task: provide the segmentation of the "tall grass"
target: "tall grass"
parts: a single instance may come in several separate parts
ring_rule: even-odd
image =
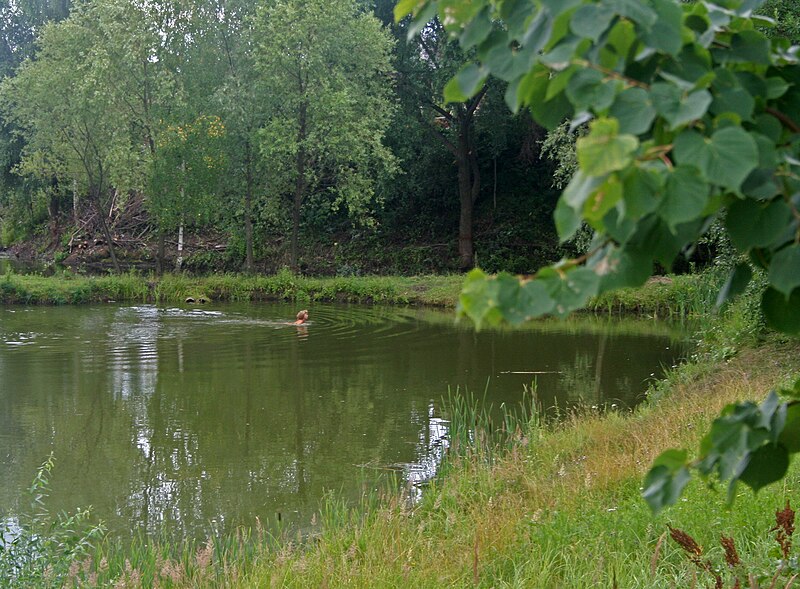
[[[313,278],[296,275],[286,269],[270,276],[258,276],[223,274],[199,278],[180,274],[170,274],[159,278],[132,273],[116,276],[86,277],[66,273],[51,277],[9,274],[0,276],[0,304],[74,304],[94,302],[121,301],[179,303],[190,297],[196,300],[225,301],[291,300],[302,302],[313,301],[328,301],[455,306],[463,278],[459,275],[414,277],[347,277]]]

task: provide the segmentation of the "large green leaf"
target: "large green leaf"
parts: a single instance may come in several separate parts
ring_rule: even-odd
[[[795,289],[788,299],[783,293],[773,288],[767,288],[762,297],[761,307],[768,325],[778,331],[794,335],[800,335],[800,289]]]
[[[524,320],[542,316],[552,312],[555,307],[556,303],[550,296],[544,284],[536,280],[525,281],[520,285],[518,307],[519,311],[519,315],[524,316]],[[504,309],[504,313],[510,322],[514,323],[514,317],[510,316]]]
[[[709,138],[693,130],[685,130],[676,139],[674,145],[674,153],[677,162],[698,167],[710,182],[738,192],[742,183],[749,173],[758,166],[758,146],[752,136],[740,127],[732,126],[718,130]]]
[[[738,478],[755,491],[784,477],[788,469],[789,463],[789,453],[783,445],[777,444],[768,444],[757,449],[750,456],[746,467]]]
[[[537,122],[548,129],[554,129],[572,114],[572,106],[562,92],[549,99],[545,99],[550,81],[550,70],[540,65],[535,67],[520,80],[517,91],[517,105],[527,105],[532,115]]]
[[[601,4],[588,4],[582,6],[576,11],[571,20],[570,25],[571,30],[577,35],[597,41],[603,35],[610,25],[615,16],[615,12],[611,7]]]
[[[568,81],[566,93],[577,112],[591,108],[596,111],[601,111],[611,106],[616,94],[616,87],[619,83],[608,79],[604,74],[594,69],[583,69],[574,74]]]
[[[646,90],[636,87],[632,87],[625,90],[617,95],[609,112],[610,116],[615,117],[619,122],[619,133],[639,135],[649,130],[656,115],[656,111]]]
[[[791,453],[800,452],[800,404],[796,401],[788,404],[787,408],[786,419],[783,429],[779,437],[779,443],[785,447]]]
[[[715,305],[719,307],[732,298],[740,294],[744,291],[752,276],[752,271],[749,265],[740,262],[731,272],[729,276],[720,291]]]
[[[645,3],[640,0],[603,0],[603,4],[608,5],[621,16],[625,17],[638,24],[645,29],[651,29],[656,23],[659,15]]]
[[[644,481],[643,497],[653,512],[658,513],[665,507],[675,504],[691,478],[687,466],[687,452],[683,450],[676,450],[672,449],[664,452],[656,458]]]
[[[603,218],[622,198],[623,190],[623,186],[616,174],[609,175],[605,182],[592,192],[584,205],[583,212],[584,219],[597,229],[603,230],[601,222]]]
[[[745,30],[732,36],[730,42],[730,47],[718,48],[712,50],[717,60],[722,63],[751,63],[761,65],[771,65],[772,62],[770,54],[770,41],[763,33],[753,30]]]
[[[638,139],[634,135],[618,134],[618,122],[614,119],[597,119],[591,125],[589,135],[579,138],[576,144],[577,158],[582,171],[586,174],[592,176],[602,176],[611,172],[625,168],[631,163],[634,154],[639,145]]]
[[[642,37],[648,47],[670,54],[675,55],[680,51],[683,41],[681,28],[683,16],[683,11],[679,5],[669,0],[652,0],[657,15],[657,19],[652,26],[642,31]]]
[[[709,186],[698,169],[690,165],[676,166],[668,175],[664,192],[664,197],[658,210],[661,217],[673,228],[677,225],[691,220],[699,216],[705,208],[709,199]]]
[[[707,111],[712,101],[712,95],[706,90],[699,90],[692,92],[685,96],[677,86],[660,82],[653,85],[650,91],[652,102],[658,114],[665,118],[669,124],[671,129],[675,129],[681,126],[703,117]]]
[[[792,292],[800,285],[800,245],[793,244],[782,249],[775,254],[770,262],[769,281],[772,287],[785,294],[788,299]]]
[[[559,316],[565,316],[575,310],[584,306],[589,299],[598,293],[600,278],[593,270],[585,267],[571,268],[565,270],[550,268],[543,269],[537,275],[537,279],[541,281],[556,304],[553,313]]]
[[[639,166],[635,166],[625,172],[624,181],[624,197],[625,205],[624,214],[626,218],[636,220],[656,210],[662,198],[662,192],[664,185],[664,175],[655,169]]]
[[[481,10],[471,22],[465,27],[464,31],[459,38],[460,45],[465,49],[469,49],[483,42],[488,37],[492,30],[492,22],[490,16],[490,10],[487,5],[483,10]]]
[[[463,102],[477,93],[483,85],[489,73],[483,68],[474,63],[470,63],[462,67],[460,71],[446,85],[444,89],[444,99],[448,102]]]
[[[777,200],[767,203],[763,203],[749,199],[735,201],[729,208],[725,221],[731,241],[740,251],[745,252],[754,247],[765,247],[770,245],[783,234],[784,230],[791,221],[792,215],[790,208],[783,200]]]
[[[491,279],[479,269],[474,269],[467,276],[459,298],[459,302],[457,312],[459,316],[467,316],[473,321],[479,330],[484,323],[497,324],[502,318],[502,313],[497,309],[498,291],[498,282]]]
[[[602,292],[627,287],[635,287],[643,285],[652,274],[653,262],[649,254],[630,247],[622,249],[615,247],[606,252],[592,265],[596,272],[601,275],[600,291]]]

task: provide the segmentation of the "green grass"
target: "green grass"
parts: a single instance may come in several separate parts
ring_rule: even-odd
[[[463,281],[461,275],[409,277],[347,277],[313,278],[296,275],[287,270],[270,276],[255,276],[224,274],[199,278],[182,275],[166,275],[161,278],[131,274],[116,276],[89,277],[66,274],[54,277],[7,274],[0,277],[0,304],[73,304],[114,301],[146,301],[171,303],[182,302],[188,297],[217,301],[292,300],[300,302],[325,301],[400,304],[417,304],[454,307]]]

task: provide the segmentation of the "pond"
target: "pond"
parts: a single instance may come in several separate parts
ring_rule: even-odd
[[[516,330],[475,330],[454,322],[452,312],[427,309],[310,304],[311,320],[303,327],[289,324],[298,309],[283,303],[188,306],[120,305],[0,308],[0,511],[23,512],[30,502],[25,493],[39,465],[54,451],[56,460],[48,506],[53,510],[70,510],[91,505],[113,534],[129,538],[132,532],[202,539],[211,533],[280,518],[284,525],[304,527],[328,491],[352,500],[381,475],[393,471],[402,482],[417,484],[434,477],[447,441],[448,424],[442,413],[442,401],[449,391],[473,391],[495,406],[520,404],[524,389],[534,385],[544,408],[584,405],[629,407],[640,401],[649,381],[677,361],[683,352],[681,328],[657,322],[587,317],[561,322],[541,322]]]

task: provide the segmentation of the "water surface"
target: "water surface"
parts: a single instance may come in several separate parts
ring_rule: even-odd
[[[212,532],[278,517],[290,525],[305,526],[327,491],[353,499],[380,474],[393,470],[404,481],[421,482],[434,475],[446,443],[447,425],[440,408],[448,390],[474,390],[495,405],[520,403],[524,389],[535,381],[544,407],[575,405],[631,406],[639,400],[649,381],[681,354],[681,331],[652,321],[615,321],[593,318],[536,324],[519,330],[473,331],[469,325],[454,325],[452,311],[312,304],[308,326],[289,325],[298,309],[279,303],[205,306],[102,305],[77,307],[0,307],[0,512],[26,510],[29,500],[24,494],[38,466],[52,450],[57,459],[48,506],[57,511],[91,505],[115,535],[130,536],[131,531],[201,538]]]

